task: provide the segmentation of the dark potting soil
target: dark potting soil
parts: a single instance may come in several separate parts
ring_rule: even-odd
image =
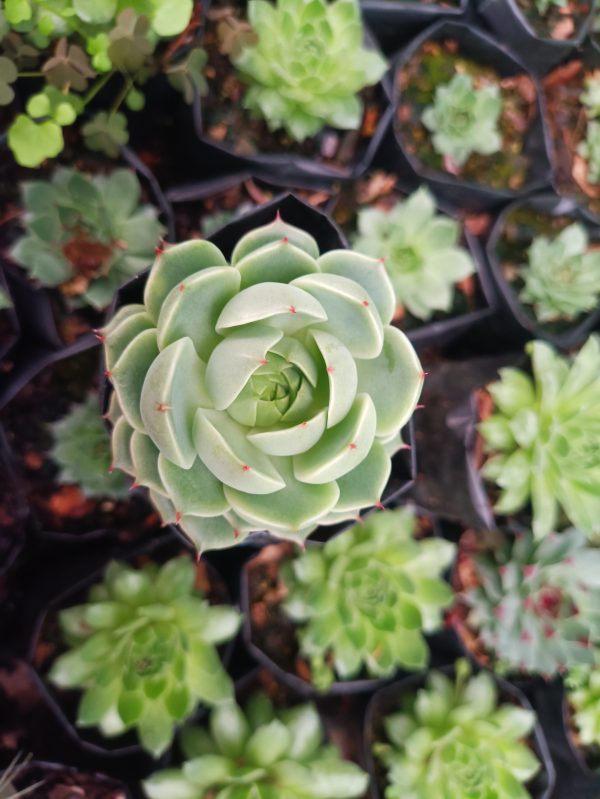
[[[558,192],[571,197],[586,207],[593,214],[600,215],[600,183],[593,183],[588,180],[588,166],[585,160],[577,151],[580,144],[585,140],[587,128],[587,118],[585,108],[580,99],[581,95],[585,88],[585,79],[595,74],[580,60],[575,60],[559,67],[544,79],[543,86],[547,111],[548,125],[553,144],[553,169]]]
[[[208,55],[206,73],[210,88],[209,94],[202,99],[203,123],[206,136],[216,144],[227,146],[239,156],[254,156],[260,154],[284,154],[290,157],[297,155],[325,164],[345,168],[359,160],[358,150],[371,139],[386,105],[384,93],[380,86],[367,87],[360,93],[364,106],[363,119],[357,131],[342,131],[327,127],[318,134],[301,142],[294,141],[282,130],[270,131],[265,121],[251,116],[243,107],[244,83],[237,77],[236,70],[229,57],[223,50],[227,45],[219,31],[219,24],[234,31],[247,30],[240,35],[248,37],[247,25],[243,19],[243,11],[238,7],[227,4],[227,0],[214,4],[209,13],[203,43]]]
[[[545,14],[541,14],[534,0],[516,0],[518,6],[529,24],[540,37],[558,40],[567,40],[577,35],[580,28],[590,11],[591,3],[584,0],[569,0],[563,5],[550,4]]]
[[[352,239],[356,235],[358,213],[362,207],[371,206],[387,211],[408,196],[396,188],[397,177],[383,172],[376,172],[364,178],[342,186],[338,197],[332,210],[333,219],[341,228],[352,244]],[[451,309],[447,312],[437,311],[427,320],[418,319],[400,305],[396,310],[393,323],[405,332],[421,328],[426,325],[457,317],[487,306],[478,277],[475,273],[456,284]],[[459,244],[468,248],[462,235]]]
[[[445,171],[463,180],[498,189],[519,190],[527,180],[530,167],[530,159],[524,152],[526,135],[537,114],[535,85],[526,74],[503,79],[492,66],[481,64],[461,55],[458,43],[450,39],[442,42],[427,41],[396,76],[396,92],[400,92],[400,99],[394,124],[406,150],[428,167],[440,171]],[[501,151],[490,155],[472,154],[460,169],[433,149],[430,133],[421,122],[422,112],[433,103],[437,87],[448,83],[458,71],[472,75],[476,85],[499,84],[502,101],[502,111],[499,124],[503,142]]]
[[[74,403],[82,402],[90,392],[96,391],[99,366],[99,348],[93,348],[48,366],[17,395],[3,411],[3,424],[20,473],[23,477],[24,490],[41,530],[77,535],[98,530],[115,530],[120,540],[127,541],[156,533],[160,526],[159,516],[140,495],[132,495],[128,500],[117,500],[85,497],[76,485],[58,482],[58,468],[51,458],[49,452],[53,443],[48,424],[63,417]]]
[[[126,799],[126,794],[124,789],[119,783],[99,774],[87,773],[66,767],[45,767],[41,765],[32,764],[24,769],[23,774],[14,781],[14,788],[25,791],[24,795],[32,799]],[[37,786],[31,791],[30,787]]]

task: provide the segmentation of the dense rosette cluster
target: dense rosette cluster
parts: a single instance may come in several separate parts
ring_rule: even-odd
[[[61,611],[59,618],[61,629],[70,649],[56,660],[49,675],[50,681],[62,688],[84,689],[78,712],[78,725],[83,726],[97,725],[105,736],[116,736],[132,728],[137,729],[142,745],[157,757],[170,745],[176,726],[191,715],[200,701],[212,705],[232,698],[233,685],[221,663],[216,646],[233,638],[239,625],[239,614],[230,607],[209,605],[195,585],[196,569],[188,557],[172,559],[161,567],[151,562],[138,570],[118,561],[108,565],[103,581],[92,587],[86,603]]]
[[[596,307],[600,296],[600,251],[590,247],[588,235],[584,225],[573,223],[560,232],[553,240],[541,235],[534,239],[528,251],[528,263],[521,270],[524,285],[518,297],[532,306],[536,317],[540,322],[549,322],[562,319],[572,320]]]
[[[245,235],[234,249],[230,264],[211,242],[196,240],[171,247],[158,256],[145,285],[144,304],[123,306],[105,330],[107,370],[114,387],[111,410],[114,463],[150,489],[150,495],[166,522],[178,522],[201,549],[228,546],[251,531],[266,529],[279,536],[302,540],[319,523],[332,523],[354,517],[360,508],[377,503],[390,473],[390,456],[400,445],[399,431],[411,416],[420,393],[423,376],[417,356],[405,336],[389,324],[396,304],[393,289],[381,262],[343,249],[320,255],[316,241],[309,234],[278,219]]]
[[[534,727],[534,713],[512,704],[499,704],[498,692],[492,676],[484,671],[471,678],[465,662],[458,662],[455,684],[441,672],[430,672],[425,687],[404,699],[402,711],[385,718],[384,725],[389,743],[375,744],[375,752],[388,769],[388,786],[385,792],[386,799],[428,799],[446,797],[454,799],[531,799],[525,784],[539,771],[540,763],[525,741]]]
[[[592,666],[579,667],[570,672],[566,681],[567,687],[567,697],[572,714],[572,720],[579,740],[584,746],[597,748],[600,744],[600,670],[596,664]],[[597,662],[599,653],[597,650],[596,657]]]
[[[495,413],[478,425],[490,456],[481,471],[486,478],[495,482],[502,491],[494,509],[501,514],[515,513],[531,503],[533,533],[539,538],[566,524],[558,517],[561,507],[569,521],[592,537],[600,531],[600,353],[600,338],[592,336],[572,360],[561,356],[548,345],[540,341],[529,342],[526,348],[531,358],[532,376],[513,368],[500,369],[501,379],[488,388],[494,401]]]
[[[212,712],[208,730],[195,727],[185,728],[182,734],[182,747],[188,759],[181,769],[168,769],[152,775],[143,785],[148,799],[208,799],[215,796],[225,799],[352,799],[363,796],[368,784],[368,777],[356,764],[342,760],[336,747],[323,743],[323,732],[318,711],[313,704],[300,705],[290,709],[276,710],[265,693],[253,695],[246,705],[245,712],[234,703],[223,703]]]
[[[600,551],[587,546],[585,535],[573,529],[537,542],[530,533],[523,534],[492,553],[478,556],[476,560],[476,575],[480,585],[465,592],[464,600],[469,608],[468,623],[477,633],[484,646],[497,660],[499,668],[509,671],[521,671],[550,675],[581,664],[593,664],[595,659],[593,644],[600,642],[600,621],[597,610],[600,605]]]
[[[341,129],[357,129],[360,125],[364,105],[358,94],[363,88],[378,83],[388,66],[380,54],[363,46],[364,34],[358,0],[280,0],[274,5],[264,0],[251,0],[248,5],[248,19],[258,39],[256,43],[245,45],[234,61],[249,87],[242,101],[249,110],[265,119],[270,129],[284,128],[293,139],[300,141],[316,134],[326,125]]]
[[[454,594],[442,576],[453,560],[454,544],[436,538],[418,540],[413,537],[416,525],[413,510],[407,509],[372,514],[364,521],[319,548],[311,548],[294,559],[282,574],[288,593],[285,610],[300,624],[297,633],[302,654],[310,659],[313,680],[320,689],[326,689],[334,679],[334,672],[342,679],[348,679],[360,673],[363,668],[371,675],[379,677],[390,676],[398,667],[421,669],[427,665],[430,654],[423,634],[437,630],[442,623],[442,610],[451,603]]]

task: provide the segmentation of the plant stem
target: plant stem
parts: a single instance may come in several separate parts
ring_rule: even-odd
[[[18,72],[18,78],[30,78],[43,77],[44,72],[40,71],[26,71],[22,72]]]
[[[83,105],[86,106],[102,89],[106,85],[109,80],[115,73],[114,69],[113,71],[107,73],[94,84],[88,92],[83,99]]]
[[[111,115],[117,112],[133,85],[133,81],[129,76],[125,82],[123,87],[121,91],[114,102],[110,112]]]

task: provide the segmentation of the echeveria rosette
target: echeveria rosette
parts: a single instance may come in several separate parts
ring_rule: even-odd
[[[368,784],[368,776],[356,764],[342,760],[336,747],[323,743],[323,733],[318,712],[314,704],[304,704],[289,709],[275,710],[266,694],[262,693],[253,696],[247,703],[244,711],[233,702],[220,705],[211,714],[209,729],[190,727],[182,732],[182,745],[188,759],[180,769],[170,769],[156,773],[143,783],[147,799],[207,799],[217,796],[222,799],[353,799],[363,796]]]
[[[141,187],[136,174],[127,169],[118,169],[107,175],[90,176],[76,169],[59,168],[55,171],[50,181],[34,181],[25,183],[23,188],[25,235],[18,240],[10,252],[14,260],[25,268],[30,276],[44,286],[63,286],[63,293],[77,303],[85,302],[99,309],[106,308],[120,285],[147,267],[163,230],[154,206],[140,204]]]
[[[430,672],[425,687],[403,699],[401,711],[384,718],[384,727],[389,743],[375,743],[375,753],[387,769],[386,799],[431,799],[435,797],[454,799],[530,799],[531,795],[525,785],[540,770],[540,763],[527,744],[527,739],[533,730],[535,717],[533,712],[509,703],[501,703],[493,677],[485,671],[472,676],[465,660],[456,663],[456,681],[439,672]]]
[[[404,335],[389,324],[396,304],[393,289],[381,262],[350,251],[334,250],[321,255],[313,236],[278,219],[243,236],[234,249],[230,265],[212,242],[195,240],[167,248],[156,260],[145,285],[144,304],[123,306],[105,330],[106,367],[114,389],[111,411],[114,463],[150,489],[150,495],[166,522],[178,522],[200,549],[231,546],[252,531],[266,529],[278,536],[301,541],[319,524],[354,518],[360,509],[378,502],[391,470],[390,454],[401,446],[399,431],[412,415],[424,379],[417,355]]]
[[[443,609],[451,604],[454,595],[442,576],[453,560],[455,549],[452,543],[435,538],[415,540],[416,519],[412,508],[370,514],[365,520],[325,544],[303,552],[285,566],[282,575],[288,595],[285,604],[286,611],[298,624],[297,634],[301,653],[310,660],[313,681],[320,690],[327,690],[336,677],[345,681],[358,675],[364,669],[370,676],[388,677],[401,667],[416,671],[427,666],[430,652],[423,634],[433,632],[441,626]]]
[[[436,90],[433,104],[425,109],[422,115],[422,124],[432,133],[431,142],[436,152],[447,157],[458,167],[462,167],[472,154],[490,155],[502,149],[502,138],[499,128],[499,120],[502,108],[502,101],[499,86],[494,83],[477,87],[472,77],[465,73],[457,73],[449,82],[438,86]]]
[[[257,116],[264,118],[271,130],[283,128],[292,139],[300,141],[315,135],[326,125],[341,129],[359,129],[364,106],[358,94],[363,88],[376,84],[387,70],[387,63],[379,53],[364,47],[363,40],[364,34],[359,3],[355,0],[276,0],[275,6],[265,0],[251,0],[248,4],[248,19],[258,39],[257,43],[244,46],[234,62],[248,88],[243,99],[244,106]]]
[[[422,188],[387,211],[373,206],[358,211],[358,232],[352,244],[359,252],[384,259],[385,267],[394,287],[398,304],[423,321],[430,319],[436,311],[448,312],[452,307],[455,285],[475,272],[475,265],[468,251],[459,245],[460,231],[459,223],[444,215],[436,213],[435,199],[427,188]]]
[[[532,376],[516,368],[500,369],[500,380],[488,386],[494,405],[494,413],[478,425],[489,456],[482,469],[483,476],[497,485],[501,492],[494,510],[501,514],[513,514],[531,505],[533,533],[540,538],[561,526],[560,509],[572,524],[592,537],[600,532],[600,339],[593,335],[573,358],[563,357],[545,342],[533,341],[525,346],[531,360]]]
[[[221,663],[216,646],[232,639],[238,629],[240,617],[234,609],[224,606],[211,606],[195,586],[196,570],[190,558],[180,556],[160,566],[151,563],[137,569],[120,562],[109,563],[102,581],[91,588],[87,603],[60,611],[59,623],[70,650],[56,659],[49,674],[50,681],[58,687],[84,690],[79,707],[77,722],[79,726],[98,726],[103,736],[112,737],[135,728],[143,747],[155,756],[162,754],[170,744],[176,727],[189,717],[200,702],[212,705],[233,698],[233,685]]]
[[[520,300],[532,306],[536,317],[541,323],[563,319],[572,320],[595,309],[600,298],[600,250],[590,248],[589,238],[585,227],[577,222],[563,229],[553,240],[541,235],[535,238],[528,251],[528,262],[519,272],[525,284],[519,294]]]
[[[570,672],[566,679],[566,696],[571,714],[572,723],[577,735],[578,742],[585,747],[590,747],[596,750],[600,745],[600,662],[597,649],[596,656],[596,663],[592,666],[577,667]]]
[[[463,596],[469,611],[467,621],[489,653],[493,656],[497,670],[553,676],[566,669],[595,662],[594,643],[600,642],[600,550],[588,547],[585,534],[573,529],[536,542],[531,533],[522,533],[493,552],[476,556],[475,567],[479,587],[467,590]]]

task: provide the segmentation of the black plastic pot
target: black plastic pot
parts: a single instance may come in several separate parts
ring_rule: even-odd
[[[2,508],[2,518],[0,526],[0,576],[6,572],[14,562],[25,543],[26,533],[26,520],[28,512],[25,497],[16,472],[14,461],[3,432],[0,427],[0,508]],[[0,586],[0,602],[2,601],[1,590]]]
[[[383,718],[401,709],[401,700],[405,695],[414,693],[425,685],[426,674],[420,674],[402,680],[377,692],[368,706],[364,732],[365,750],[365,758],[371,777],[371,786],[370,799],[383,799],[384,794],[385,774],[373,756],[372,748],[374,743],[386,739],[383,727]],[[531,746],[543,766],[541,770],[528,787],[533,799],[550,799],[553,795],[556,778],[556,774],[546,739],[540,723],[537,719],[530,738]],[[533,709],[530,702],[522,691],[514,685],[494,675],[501,699],[529,710]],[[454,675],[454,666],[439,669],[452,679]]]
[[[2,373],[8,370],[7,361],[7,357],[17,341],[20,331],[20,327],[12,295],[12,291],[4,271],[0,264],[0,291],[4,293],[13,304],[8,308],[0,309],[0,319],[2,323],[3,333],[0,339],[0,361],[2,361]]]
[[[396,118],[402,99],[402,93],[396,77],[393,91],[392,106],[394,113],[393,123],[396,145],[396,166],[400,173],[409,170],[416,179],[427,182],[440,198],[453,205],[478,211],[487,210],[502,203],[547,186],[550,180],[550,166],[547,153],[548,139],[544,116],[544,103],[540,88],[537,82],[507,48],[498,44],[492,37],[474,26],[453,22],[443,21],[427,29],[399,54],[394,67],[394,76],[398,75],[427,41],[440,42],[450,39],[457,42],[461,51],[476,61],[489,64],[504,78],[525,74],[533,81],[536,91],[537,116],[531,123],[525,140],[524,151],[530,158],[529,174],[525,185],[519,191],[508,188],[492,188],[485,185],[460,179],[447,172],[431,168],[423,164],[415,154],[408,152],[396,125]]]
[[[125,785],[119,781],[110,778],[102,774],[84,772],[70,766],[40,761],[23,762],[11,783],[15,789],[31,799],[48,799],[48,797],[81,797],[85,799],[90,795],[87,791],[94,790],[93,799],[130,799],[130,794]]]
[[[85,602],[90,587],[101,580],[107,564],[114,557],[128,562],[145,561],[148,557],[160,563],[182,553],[183,548],[179,539],[167,531],[162,537],[153,540],[145,546],[127,550],[120,549],[105,550],[101,565],[90,565],[92,571],[52,598],[37,619],[31,637],[27,659],[35,668],[34,674],[40,692],[51,711],[67,735],[83,753],[115,765],[125,766],[139,777],[169,763],[169,750],[156,761],[139,743],[134,729],[113,738],[104,737],[95,727],[78,728],[76,723],[77,709],[82,692],[76,689],[62,689],[52,686],[45,677],[52,663],[49,661],[40,669],[35,663],[36,651],[44,630],[49,627],[53,630],[56,624],[55,617],[59,610]],[[213,593],[217,603],[229,603],[229,596],[223,580],[212,564],[206,563]],[[233,650],[234,641],[219,647],[221,658],[226,666]],[[201,706],[192,718],[202,718],[207,710]]]
[[[493,277],[502,300],[518,327],[535,338],[542,338],[560,348],[567,349],[580,345],[600,322],[600,308],[590,312],[579,322],[564,323],[562,331],[555,332],[537,321],[532,311],[522,305],[514,288],[504,275],[503,266],[498,256],[497,248],[510,214],[520,208],[527,208],[544,215],[553,216],[566,215],[585,226],[592,242],[600,242],[600,230],[590,224],[588,216],[582,212],[575,202],[552,193],[545,193],[512,203],[501,212],[495,222],[486,246],[486,253]]]
[[[554,39],[549,36],[545,37],[536,32],[515,0],[481,0],[477,9],[498,37],[509,44],[514,52],[533,73],[540,76],[545,74],[554,66],[561,62],[574,50],[581,46],[586,37],[595,13],[595,0],[591,0],[589,12],[578,21],[574,35],[568,39]]]

